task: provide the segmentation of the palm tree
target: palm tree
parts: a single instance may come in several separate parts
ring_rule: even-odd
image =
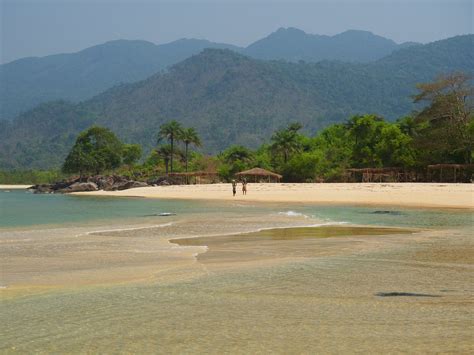
[[[174,142],[180,140],[182,135],[183,129],[180,123],[174,120],[171,121],[160,126],[160,129],[158,133],[158,143],[163,139],[167,139],[170,143],[170,169],[173,173],[173,164],[174,146]]]
[[[165,164],[166,174],[168,174],[168,169],[170,160],[172,156],[171,151],[171,146],[169,145],[162,145],[156,149],[156,153],[157,152],[159,157],[162,158]]]
[[[181,138],[185,145],[185,170],[187,173],[188,169],[188,145],[193,144],[197,147],[201,146],[201,142],[197,132],[194,128],[191,127],[183,130]]]
[[[291,154],[300,150],[301,146],[300,138],[298,134],[298,130],[302,127],[299,123],[293,123],[288,126],[288,128],[280,130],[275,132],[271,138],[272,143],[270,147],[273,152],[283,155],[285,165],[289,159]]]

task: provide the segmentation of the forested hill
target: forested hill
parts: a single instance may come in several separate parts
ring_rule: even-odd
[[[30,167],[41,168],[59,166],[74,140],[77,133],[94,123],[111,128],[125,141],[141,144],[149,150],[155,142],[155,135],[161,124],[172,119],[196,128],[201,136],[206,152],[217,152],[232,144],[241,144],[254,147],[269,137],[274,130],[294,121],[301,122],[309,134],[331,123],[339,122],[356,113],[377,113],[393,120],[415,109],[409,96],[415,93],[415,83],[429,81],[441,73],[458,71],[474,74],[474,35],[465,35],[421,46],[406,48],[376,62],[367,64],[354,64],[326,61],[318,63],[292,63],[252,59],[229,50],[208,49],[174,66],[169,72],[155,75],[141,82],[118,86],[80,104],[57,102],[44,104],[22,115],[11,123],[0,122],[0,168]]]
[[[55,55],[39,58],[26,58],[0,66],[0,119],[10,119],[22,112],[44,102],[57,99],[64,99],[77,102],[91,97],[117,84],[134,82],[142,80],[207,48],[226,48],[258,59],[280,59],[288,61],[303,60],[313,62],[324,60],[337,60],[353,62],[367,62],[381,58],[406,45],[398,45],[393,41],[365,31],[349,31],[333,36],[322,36],[308,34],[295,28],[281,29],[245,48],[195,39],[184,39],[161,45],[156,45],[150,42],[142,41],[118,40],[91,47],[76,53]]]
[[[205,48],[220,48],[239,49],[231,45],[215,43],[204,40],[184,39],[162,45],[156,45],[150,42],[134,40],[118,40],[91,47],[76,53],[54,55],[38,58],[26,58],[14,61],[0,66],[0,119],[11,119],[21,112],[31,108],[41,103],[57,99],[64,99],[75,101],[87,99],[120,83],[127,83],[142,80],[157,72],[200,52]]]

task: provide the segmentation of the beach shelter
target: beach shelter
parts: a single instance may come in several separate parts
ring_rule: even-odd
[[[279,182],[282,177],[282,175],[260,168],[255,168],[248,170],[237,173],[236,176],[242,178],[244,177],[251,181],[258,182],[264,181],[271,182]]]

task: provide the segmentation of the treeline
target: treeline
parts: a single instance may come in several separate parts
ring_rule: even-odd
[[[0,171],[0,184],[36,184],[51,183],[62,180],[68,176],[58,169],[54,170],[20,170],[4,171]]]
[[[217,171],[223,181],[231,179],[237,172],[255,167],[260,167],[280,173],[285,181],[298,182],[329,181],[343,181],[347,168],[370,168],[393,167],[414,170],[424,170],[428,164],[446,163],[473,164],[474,125],[471,78],[462,74],[453,74],[441,77],[434,82],[418,85],[419,93],[413,98],[415,102],[423,101],[427,103],[424,110],[399,119],[395,122],[389,122],[376,115],[355,115],[344,123],[331,125],[312,137],[301,133],[302,125],[296,122],[274,132],[269,141],[255,150],[239,145],[231,146],[215,156],[204,155],[191,148],[201,146],[201,140],[194,128],[184,128],[176,120],[162,125],[156,134],[157,145],[147,157],[142,158],[142,151],[139,145],[123,144],[109,129],[93,126],[79,135],[62,168],[63,173],[84,175],[108,173],[127,175],[136,179],[150,179],[173,172],[196,171]]]

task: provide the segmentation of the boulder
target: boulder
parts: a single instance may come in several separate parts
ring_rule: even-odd
[[[97,191],[98,189],[98,185],[92,182],[85,182],[83,183],[77,182],[63,189],[57,190],[57,192],[67,193],[76,192],[93,191]]]
[[[30,189],[34,190],[34,193],[50,193],[54,192],[53,187],[53,185],[49,184],[38,184],[40,185],[35,185],[29,188]]]
[[[119,185],[117,189],[120,190],[126,190],[126,189],[142,187],[147,187],[148,185],[148,184],[144,182],[134,181],[129,181],[125,183],[120,185]]]

